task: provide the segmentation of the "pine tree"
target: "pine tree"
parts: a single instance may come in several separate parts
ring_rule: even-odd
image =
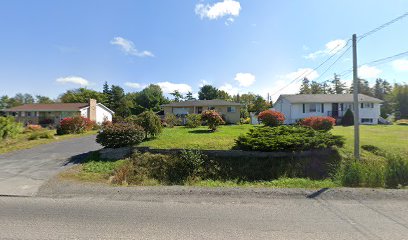
[[[310,83],[309,85],[309,80],[305,77],[302,81],[302,86],[301,84],[299,94],[311,94]]]
[[[195,98],[193,96],[192,92],[188,92],[186,95],[185,99],[188,100],[195,100]]]
[[[335,94],[343,94],[346,90],[346,84],[342,82],[337,74],[334,74],[334,79],[331,81],[332,85],[332,93]]]
[[[310,93],[313,94],[320,94],[324,93],[322,86],[318,82],[312,81],[310,85]]]

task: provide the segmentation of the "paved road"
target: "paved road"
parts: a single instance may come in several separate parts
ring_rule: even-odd
[[[0,239],[181,239],[303,239],[391,239],[395,240],[408,239],[408,203],[406,199],[395,200],[391,199],[376,200],[326,199],[320,197],[313,199],[288,197],[284,198],[253,198],[242,195],[233,199],[227,196],[209,197],[179,197],[173,200],[157,196],[144,201],[122,201],[94,197],[65,199],[61,198],[28,198],[0,197]]]
[[[76,138],[39,146],[30,149],[18,151],[0,155],[0,195],[17,195],[30,196],[35,195],[41,185],[47,180],[67,166],[71,165],[75,161],[79,160],[87,152],[96,150],[101,148],[100,144],[95,143],[95,136],[88,136],[86,137]]]

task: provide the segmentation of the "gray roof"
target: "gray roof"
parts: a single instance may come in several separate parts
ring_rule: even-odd
[[[215,100],[191,100],[178,102],[174,102],[169,104],[165,104],[161,106],[166,107],[184,107],[203,106],[226,106],[224,105],[233,106],[242,106],[243,104],[238,103],[234,102],[217,99],[213,99]]]
[[[338,103],[353,102],[353,94],[283,94],[277,99],[282,98],[283,98],[287,100],[292,103]],[[360,102],[366,102],[379,103],[383,102],[382,100],[362,94],[358,94],[359,103]]]

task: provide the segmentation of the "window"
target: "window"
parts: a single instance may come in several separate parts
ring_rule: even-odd
[[[32,113],[31,112],[27,112],[24,114],[28,117],[31,117],[32,115]]]
[[[371,118],[362,118],[361,121],[361,123],[373,123],[373,119]]]
[[[213,106],[209,106],[208,109],[211,110],[215,110],[215,107]]]
[[[235,113],[236,111],[236,107],[232,106],[228,106],[230,107],[227,107],[227,112]]]
[[[374,104],[372,103],[361,103],[361,108],[373,108],[374,106]]]
[[[309,105],[309,112],[320,112],[320,108],[321,106],[320,104],[312,103],[310,104]]]
[[[197,107],[197,113],[200,114],[202,113],[202,109],[204,108],[201,107]]]

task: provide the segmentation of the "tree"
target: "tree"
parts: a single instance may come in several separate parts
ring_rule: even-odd
[[[369,85],[368,81],[363,79],[359,79],[358,82],[358,93],[364,94],[370,96],[374,96],[373,92]],[[354,89],[354,84],[352,84],[352,86],[350,88],[350,93],[353,93]]]
[[[345,93],[346,89],[346,84],[342,82],[337,74],[334,74],[334,78],[331,82],[332,86],[331,89],[331,93],[336,94],[341,94]]]
[[[271,107],[269,103],[261,96],[260,95],[256,95],[255,99],[253,103],[248,110],[250,111],[248,112],[254,112],[258,114],[259,113],[270,108]]]
[[[149,86],[144,89],[140,92],[134,95],[135,98],[133,99],[134,103],[134,108],[132,109],[132,113],[135,114],[139,114],[147,110],[158,111],[160,111],[161,107],[159,107],[163,104],[167,103],[168,101],[163,95],[163,93],[159,85],[150,84]]]
[[[195,100],[194,96],[193,98],[193,93],[192,92],[188,92],[186,95],[185,99],[188,100]]]
[[[116,113],[114,114],[122,117],[126,117],[130,115],[131,113],[131,108],[132,104],[126,97],[124,90],[119,86],[113,85],[111,86],[110,95],[110,108]]]
[[[217,98],[219,99],[226,100],[228,101],[232,99],[231,97],[226,91],[222,90],[218,90],[217,94]]]
[[[173,92],[169,94],[172,95],[174,98],[174,102],[179,102],[183,100],[184,100],[184,98],[182,94],[177,90],[176,90]]]
[[[350,126],[354,125],[354,116],[351,110],[349,109],[347,109],[347,110],[342,118],[341,122],[343,126]]]
[[[408,117],[408,85],[406,84],[395,84],[393,89],[392,96],[393,100],[395,103],[395,108],[394,108],[396,115],[396,119],[407,119]]]
[[[95,99],[99,102],[101,103],[105,103],[106,99],[106,97],[103,93],[93,90],[85,88],[79,88],[77,89],[69,90],[62,94],[61,94],[59,98],[61,102],[66,103],[84,103],[88,102],[90,98]]]
[[[306,77],[304,78],[303,78],[301,87],[300,88],[299,94],[311,94],[310,83],[309,85],[309,81]]]
[[[392,105],[392,97],[391,95],[392,91],[392,87],[387,81],[380,78],[379,77],[376,81],[372,91],[375,97],[384,101],[382,104],[381,109],[381,116],[385,118],[390,114],[393,112]]]
[[[112,105],[112,93],[110,88],[107,82],[105,81],[104,85],[103,86],[103,92],[102,92],[105,98],[105,102],[104,103],[107,107],[111,109],[113,108]]]
[[[310,85],[310,94],[320,94],[324,93],[324,91],[321,84],[317,83],[319,82],[312,81]]]
[[[209,100],[216,99],[218,96],[218,89],[210,85],[205,85],[201,87],[198,93],[199,96],[199,100]]]
[[[1,96],[0,101],[0,110],[4,109],[9,108],[9,102],[10,98],[6,95],[2,95],[4,96]]]
[[[48,104],[53,103],[55,102],[50,98],[46,96],[38,95],[36,95],[36,103],[44,104]]]

